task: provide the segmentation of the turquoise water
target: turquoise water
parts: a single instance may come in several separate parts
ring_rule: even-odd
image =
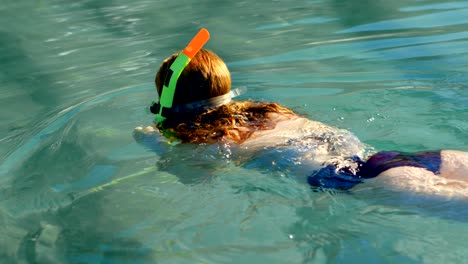
[[[313,119],[352,131],[364,142],[379,150],[468,149],[468,2],[407,1],[197,1],[127,1],[115,0],[85,1],[3,1],[0,7],[0,143],[0,263],[463,263],[468,257],[468,212],[465,202],[431,199],[420,200],[408,195],[376,190],[346,193],[316,192],[288,177],[287,172],[267,168],[242,166],[241,158],[232,156],[226,148],[214,146],[160,146],[152,150],[137,144],[132,137],[133,127],[149,124],[153,117],[143,110],[155,95],[152,82],[159,63],[168,55],[184,47],[200,27],[207,27],[213,36],[206,46],[224,58],[232,72],[234,86],[247,86],[249,90],[242,98],[277,101]]]

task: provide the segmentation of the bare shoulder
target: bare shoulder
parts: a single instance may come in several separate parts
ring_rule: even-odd
[[[349,131],[330,126],[320,122],[311,120],[307,118],[296,115],[287,115],[274,113],[271,117],[275,125],[273,129],[256,131],[249,139],[242,143],[245,147],[253,148],[260,147],[285,146],[295,146],[302,149],[306,148],[311,150],[309,152],[327,156],[329,155],[350,156],[356,155],[361,156],[365,146]]]
[[[300,117],[296,115],[277,113],[270,113],[268,117],[274,128],[265,130],[259,130],[253,133],[247,140],[242,143],[242,145],[247,146],[251,148],[260,147],[265,147],[272,146],[290,139],[299,138],[302,134],[300,131],[306,122],[307,124],[307,119]]]

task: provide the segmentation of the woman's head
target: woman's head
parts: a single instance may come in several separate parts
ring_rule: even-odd
[[[255,103],[250,101],[242,102],[231,101],[222,105],[200,112],[183,112],[169,117],[162,122],[157,124],[158,129],[169,135],[174,136],[184,142],[203,143],[214,142],[224,139],[229,139],[240,143],[245,140],[258,130],[272,129],[274,126],[268,117],[268,113],[278,113],[292,115],[292,111],[275,103]],[[225,63],[213,52],[202,49],[194,57],[183,71],[178,79],[172,105],[182,105],[204,100],[223,95],[229,93],[231,88],[231,79],[229,71]],[[158,94],[161,95],[166,76],[171,65],[179,54],[173,54],[163,62],[156,75],[155,81]]]
[[[225,94],[231,91],[231,79],[229,71],[223,60],[214,53],[208,50],[201,49],[182,72],[177,82],[175,96],[174,94],[173,104],[178,105],[207,99]],[[161,95],[163,85],[169,68],[179,54],[177,53],[164,60],[156,75],[155,81],[158,94]]]

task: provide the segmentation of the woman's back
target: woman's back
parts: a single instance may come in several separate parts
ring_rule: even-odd
[[[357,167],[357,163],[353,162],[353,157],[358,157],[362,159],[370,149],[349,131],[325,125],[325,124],[295,115],[270,114],[270,118],[275,124],[274,129],[257,131],[249,138],[239,145],[242,156],[250,156],[254,157],[254,161],[265,166],[272,164],[280,169],[290,172],[295,177],[301,178],[310,175],[312,172],[331,164],[341,167],[349,166],[353,167]]]

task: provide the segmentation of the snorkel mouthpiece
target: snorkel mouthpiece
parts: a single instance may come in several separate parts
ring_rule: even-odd
[[[159,103],[154,103],[150,108],[151,112],[155,113],[156,115],[154,122],[157,124],[165,120],[168,115],[170,108],[172,108],[177,82],[177,81],[185,67],[188,65],[191,60],[205,44],[209,40],[210,36],[209,32],[203,27],[178,56],[175,60],[170,67],[163,83],[163,86],[159,100]]]

